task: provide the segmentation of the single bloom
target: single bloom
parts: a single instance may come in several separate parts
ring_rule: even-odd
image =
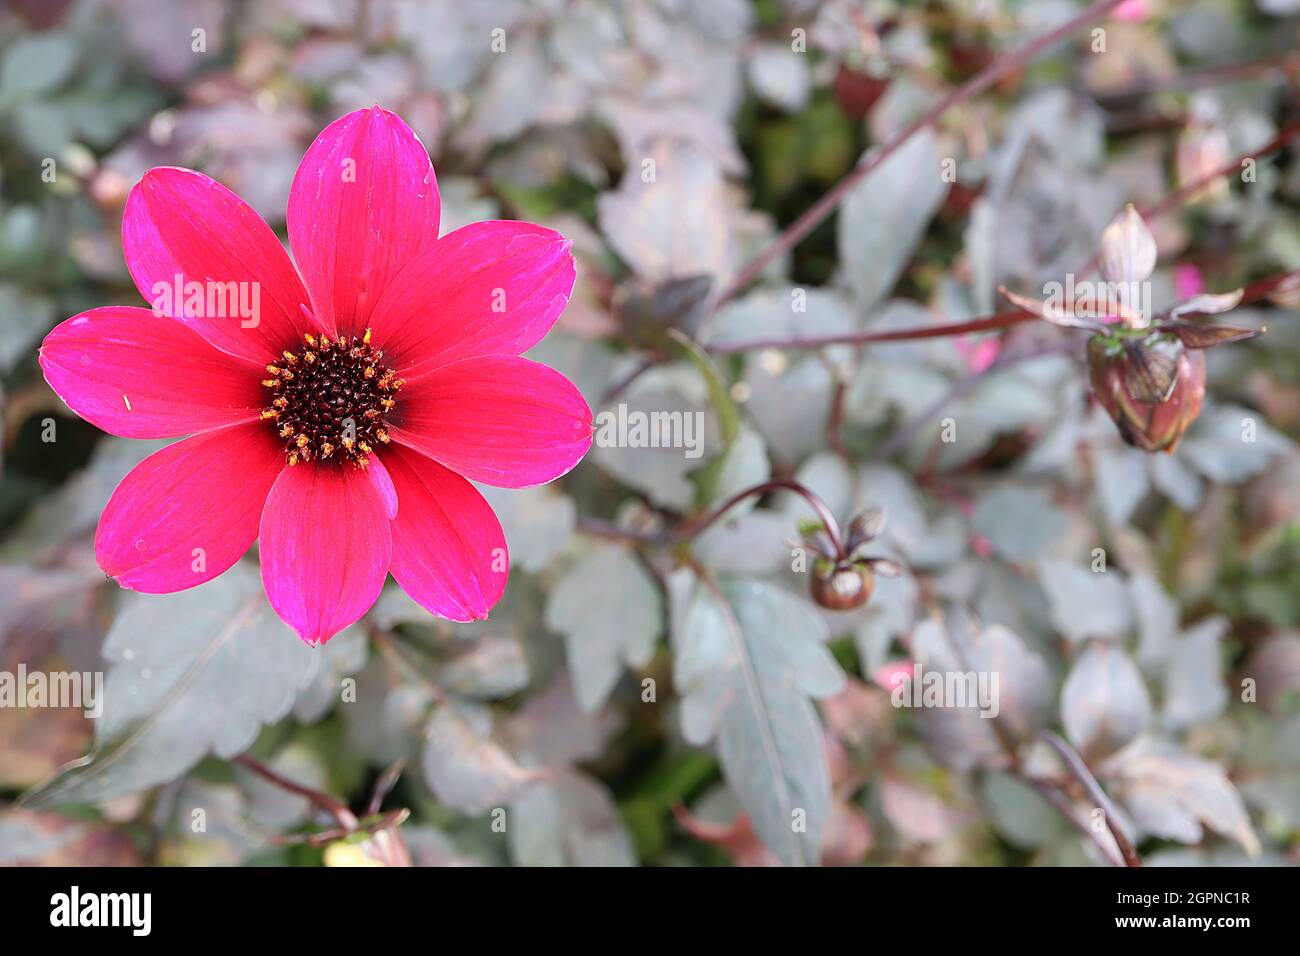
[[[1149,452],[1172,452],[1199,414],[1204,397],[1206,368],[1204,350],[1223,344],[1254,338],[1261,330],[1195,323],[1184,316],[1223,313],[1237,306],[1243,295],[1241,288],[1224,294],[1196,294],[1152,318],[1148,306],[1151,277],[1157,260],[1156,243],[1140,214],[1131,204],[1108,225],[1101,237],[1099,259],[1102,283],[1079,283],[1056,300],[1039,301],[1001,289],[1003,296],[1022,309],[1061,326],[1092,331],[1087,347],[1089,379],[1093,394],[1118,427],[1121,437],[1130,445]]]
[[[371,608],[389,573],[411,597],[432,613],[460,622],[484,618],[507,586],[508,554],[500,523],[471,480],[510,489],[548,482],[573,469],[592,441],[592,412],[574,385],[554,370],[520,356],[547,334],[567,304],[576,276],[570,242],[554,231],[516,220],[479,222],[439,236],[439,192],[428,152],[397,115],[376,107],[345,115],[323,130],[305,154],[292,183],[286,218],[293,261],[269,226],[234,193],[200,172],[172,167],[150,169],[131,192],[124,211],[123,244],[128,270],[152,308],[110,306],[86,311],[56,326],[41,346],[40,363],[51,388],[80,416],[110,434],[143,439],[186,437],[143,460],[116,488],[99,522],[95,543],[97,561],[123,588],[152,593],[176,592],[211,580],[230,568],[258,541],[263,582],[272,607],[307,643],[319,645]]]

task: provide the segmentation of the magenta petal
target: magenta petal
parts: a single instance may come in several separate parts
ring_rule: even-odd
[[[398,509],[398,500],[395,488],[388,470],[378,456],[372,454],[365,472],[371,480],[380,499],[385,514],[390,520],[396,517]]]
[[[485,499],[469,482],[426,457],[404,448],[386,449],[387,462],[401,505],[393,527],[392,575],[410,597],[436,615],[462,622],[485,618],[504,592],[509,569],[505,538],[498,520]]]
[[[570,242],[557,232],[524,222],[489,221],[476,223],[451,232],[407,264],[381,297],[370,320],[376,338],[395,368],[408,378],[460,359],[491,354],[520,354],[541,340],[557,320],[568,301],[575,281],[575,264]]]
[[[73,411],[103,431],[129,438],[177,437],[258,417],[264,398],[255,368],[218,351],[176,319],[155,317],[150,310],[130,307],[104,307],[82,313],[59,324],[44,340],[38,358],[48,384]]]
[[[267,428],[259,422],[212,430],[168,446],[142,461],[119,484],[100,518],[94,547],[99,565],[124,588],[151,593],[168,593],[196,586],[220,575],[237,561],[256,539],[263,502],[284,464],[284,453]]]
[[[291,189],[287,215],[291,247],[310,291],[317,317],[344,335],[360,334],[368,324],[376,303],[406,262],[437,241],[440,201],[434,171],[426,149],[412,130],[396,114],[374,107],[345,115],[322,130],[301,161]]]
[[[199,172],[172,167],[151,168],[129,194],[123,220],[123,245],[128,268],[137,288],[156,311],[177,316],[220,350],[262,364],[278,358],[282,350],[300,345],[302,333],[319,331],[301,311],[309,296],[279,239],[257,213],[226,187]]]
[[[261,574],[269,601],[278,615],[308,644],[320,644],[357,620],[373,605],[387,576],[392,548],[391,525],[384,515],[384,505],[371,479],[359,468],[343,464],[319,466],[306,464],[283,468],[267,496],[260,527]]]
[[[394,440],[421,451],[461,475],[500,487],[524,487],[548,482],[575,467],[592,443],[592,414],[584,398],[567,378],[547,366],[516,356],[491,356],[469,359],[440,368],[404,386],[390,428]]]

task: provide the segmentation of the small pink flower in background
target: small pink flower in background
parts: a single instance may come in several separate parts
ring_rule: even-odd
[[[1190,264],[1180,264],[1175,266],[1173,275],[1175,291],[1175,297],[1180,301],[1186,301],[1202,294],[1205,289],[1204,277],[1197,266]]]
[[[1116,19],[1127,22],[1140,22],[1148,18],[1152,12],[1149,0],[1125,0],[1113,9],[1112,16]]]
[[[295,266],[268,225],[233,192],[201,173],[177,168],[152,168],[132,190],[124,212],[123,241],[129,272],[154,309],[113,306],[89,310],[58,325],[43,342],[40,359],[48,383],[75,412],[104,431],[131,439],[187,437],[145,459],[118,485],[101,518],[95,539],[98,564],[124,588],[157,594],[187,589],[219,576],[259,541],[263,583],[274,610],[309,644],[323,643],[372,607],[389,572],[411,597],[434,614],[462,622],[484,618],[505,590],[509,562],[501,524],[469,479],[505,488],[547,483],[573,468],[592,443],[591,411],[574,385],[556,371],[520,356],[548,332],[566,305],[576,276],[569,242],[556,232],[520,221],[481,221],[438,238],[440,196],[428,152],[399,116],[376,107],[347,114],[322,131],[303,158],[293,183],[286,217]]]
[[[1001,339],[993,336],[978,337],[968,336],[961,336],[953,340],[954,347],[966,362],[969,371],[974,374],[981,374],[993,364],[1001,350]]]
[[[905,681],[910,681],[914,676],[914,662],[910,660],[897,660],[885,664],[875,670],[871,676],[873,681],[882,688],[891,692],[897,688]]]

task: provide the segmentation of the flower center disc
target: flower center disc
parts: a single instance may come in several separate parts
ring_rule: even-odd
[[[390,441],[383,417],[395,407],[394,395],[403,384],[391,368],[381,364],[383,352],[370,346],[371,332],[368,328],[362,337],[341,337],[335,342],[324,336],[304,335],[304,346],[297,352],[283,351],[283,363],[266,366],[272,376],[261,383],[273,396],[269,405],[260,416],[270,422],[284,441],[287,461],[291,466],[303,461],[334,459],[365,467],[375,445]]]

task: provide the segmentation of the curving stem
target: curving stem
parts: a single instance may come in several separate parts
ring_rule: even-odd
[[[760,496],[774,490],[787,490],[798,494],[806,500],[822,522],[837,558],[842,560],[848,557],[835,517],[822,499],[804,485],[792,479],[773,479],[739,492],[702,518],[687,522],[675,535],[685,540],[697,536],[718,521],[731,507],[752,496]]]

